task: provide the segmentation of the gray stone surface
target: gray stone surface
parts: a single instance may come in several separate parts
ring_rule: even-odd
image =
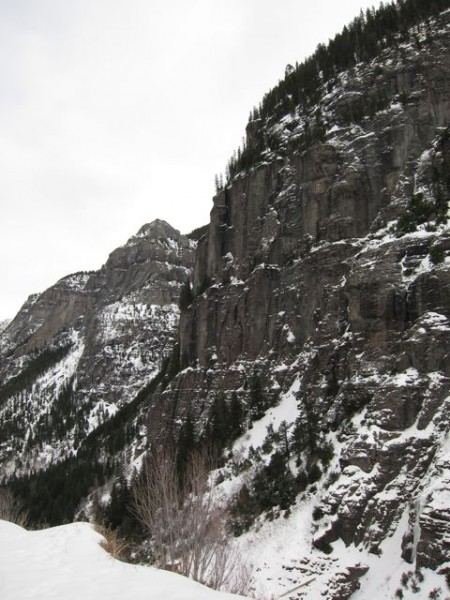
[[[340,538],[348,545],[355,544],[377,554],[383,541],[394,532],[404,511],[421,496],[448,428],[444,401],[450,393],[449,369],[450,247],[448,226],[422,226],[416,234],[396,235],[396,222],[404,213],[416,187],[432,195],[432,174],[442,158],[436,148],[437,139],[450,122],[450,43],[444,26],[431,47],[425,53],[408,52],[401,58],[394,47],[380,59],[381,74],[375,76],[373,66],[362,65],[320,103],[330,125],[339,124],[343,111],[356,92],[368,96],[386,91],[391,99],[386,108],[356,125],[334,127],[323,143],[312,145],[302,152],[294,151],[289,137],[299,131],[278,126],[278,134],[286,138],[279,150],[247,173],[243,173],[215,197],[207,236],[199,243],[194,272],[195,302],[181,315],[179,341],[181,371],[163,393],[154,396],[149,413],[150,439],[157,444],[176,431],[188,413],[194,417],[200,434],[216,391],[235,392],[245,408],[249,400],[249,379],[256,370],[273,402],[301,375],[301,389],[297,395],[299,410],[312,410],[324,435],[335,430],[339,444],[341,471],[320,502],[330,525],[319,528],[315,542],[319,548]],[[448,547],[450,506],[426,506],[419,516],[420,537],[411,541],[410,555],[418,556],[418,565],[437,567]],[[346,581],[332,598],[349,597],[358,584]],[[429,252],[436,247],[443,249],[445,261],[434,264]],[[253,144],[255,130],[250,123],[247,144]],[[398,98],[405,86],[409,100],[402,104]],[[450,492],[446,479],[441,488]]]

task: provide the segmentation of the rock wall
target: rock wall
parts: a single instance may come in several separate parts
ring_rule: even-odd
[[[419,524],[420,533],[413,543],[417,564],[438,568],[443,562],[450,535],[448,509],[423,487],[449,431],[444,416],[449,395],[450,241],[447,207],[440,219],[435,211],[408,231],[401,229],[402,217],[413,212],[414,198],[437,207],[436,184],[439,169],[450,160],[445,148],[450,122],[450,58],[449,29],[450,13],[443,13],[427,50],[419,53],[409,43],[384,51],[374,64],[362,64],[341,75],[310,112],[311,119],[320,106],[327,130],[325,139],[298,151],[308,116],[297,113],[267,126],[267,133],[278,135],[278,148],[266,151],[263,160],[238,176],[215,196],[207,235],[199,243],[193,276],[195,300],[181,316],[179,338],[180,371],[167,390],[154,396],[149,413],[149,437],[156,444],[173,435],[188,414],[196,420],[198,436],[203,431],[213,399],[221,392],[238,395],[244,409],[249,406],[249,381],[256,371],[274,404],[298,381],[298,415],[312,407],[320,434],[336,441],[338,480],[319,496],[325,518],[315,526],[314,548],[319,552],[339,539],[377,554],[383,541],[392,534],[405,510],[411,510],[411,521]],[[373,96],[384,96],[384,108],[349,123],[344,119],[356,98],[359,104]],[[414,506],[424,489],[420,515]],[[248,127],[248,143],[252,144],[253,124]]]

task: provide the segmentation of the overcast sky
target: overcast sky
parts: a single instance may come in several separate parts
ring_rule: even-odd
[[[285,66],[312,54],[317,44],[328,40],[363,9],[379,2],[357,0],[0,0],[0,196],[1,200],[0,241],[0,319],[13,316],[30,293],[41,292],[68,273],[99,268],[114,248],[125,243],[143,224],[160,217],[185,233],[209,221],[215,174],[223,171],[228,159],[241,142],[250,110],[284,74]]]

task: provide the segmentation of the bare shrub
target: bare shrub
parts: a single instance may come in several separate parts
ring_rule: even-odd
[[[175,555],[176,542],[181,526],[181,517],[179,507],[179,489],[174,458],[172,452],[162,451],[153,454],[145,460],[139,477],[133,486],[132,491],[133,503],[132,510],[143,526],[151,536],[153,542],[156,561],[159,566],[175,570]]]
[[[22,501],[18,498],[7,488],[2,488],[0,491],[0,519],[12,522],[23,527],[27,526],[29,521],[27,512]]]
[[[230,545],[228,540],[216,557],[214,568],[210,574],[210,578],[207,583],[208,586],[214,589],[224,590],[230,593],[247,596],[250,591],[250,585],[252,577],[251,571],[239,552]]]
[[[125,556],[126,551],[128,546],[126,542],[117,536],[117,531],[103,525],[95,524],[95,530],[103,536],[104,540],[100,544],[103,549],[107,552],[114,558],[118,560],[122,560]]]
[[[241,562],[233,551],[225,535],[225,511],[214,502],[214,486],[208,477],[211,467],[211,461],[206,452],[194,452],[189,461],[181,484],[176,468],[175,456],[173,452],[165,450],[151,454],[145,462],[139,478],[133,487],[133,511],[151,537],[158,565],[164,568],[176,571],[216,589],[228,589],[235,586],[234,580],[237,572],[236,565]]]

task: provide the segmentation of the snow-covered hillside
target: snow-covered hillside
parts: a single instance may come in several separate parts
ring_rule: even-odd
[[[87,523],[77,523],[36,531],[28,531],[12,523],[0,520],[0,599],[5,600],[218,600],[238,600],[239,596],[213,591],[185,577],[150,567],[135,566],[115,560],[100,546],[104,538]]]
[[[275,518],[260,517],[249,531],[235,540],[235,545],[245,559],[253,574],[253,597],[314,600],[323,597],[325,588],[332,598],[341,598],[342,590],[335,584],[354,578],[359,579],[360,589],[351,595],[351,600],[380,600],[430,598],[449,600],[450,589],[445,577],[450,561],[442,562],[439,569],[415,568],[414,561],[406,561],[402,552],[409,528],[409,507],[405,508],[375,552],[366,544],[346,546],[342,540],[335,542],[329,555],[314,547],[314,539],[330,526],[334,516],[323,505],[343,493],[348,511],[369,485],[373,493],[373,503],[397,503],[398,490],[403,482],[393,480],[389,488],[377,494],[373,482],[376,472],[366,474],[354,466],[346,468],[334,484],[331,475],[341,473],[340,462],[348,448],[348,442],[341,443],[332,432],[330,436],[335,449],[335,457],[330,466],[328,480],[318,482],[305,491],[287,511],[275,510]],[[290,429],[298,413],[296,395],[301,387],[297,379],[277,406],[268,410],[262,419],[254,423],[253,428],[235,442],[232,453],[233,459],[219,471],[224,482],[217,487],[223,501],[228,502],[230,497],[249,477],[248,471],[235,475],[238,464],[250,464],[249,451],[267,465],[270,461],[270,451],[264,449],[269,430],[277,432],[284,422]],[[417,493],[420,511],[437,514],[445,521],[450,507],[450,433],[439,433],[438,421],[443,418],[442,414],[426,429],[419,432],[415,426],[400,434],[400,438],[407,436],[411,445],[418,439],[426,440],[434,436],[438,436],[440,447],[427,476],[419,486]],[[360,438],[376,440],[381,431],[376,424],[365,424],[365,414],[354,417],[352,426]],[[407,469],[398,476],[401,481],[408,478]],[[448,412],[450,396],[441,409]],[[443,546],[448,547],[449,539],[443,541]],[[295,460],[290,467],[296,472]],[[421,535],[417,524],[416,535]]]
[[[41,294],[32,296],[0,335],[0,482],[6,483],[12,477],[22,477],[57,467],[65,460],[78,469],[81,461],[86,478],[78,473],[77,480],[86,479],[76,499],[71,484],[67,483],[67,498],[71,498],[69,512],[56,518],[48,514],[33,517],[54,524],[72,518],[75,506],[96,481],[102,483],[111,476],[116,461],[124,454],[131,460],[146,447],[146,409],[144,404],[152,382],[172,350],[179,319],[178,301],[181,289],[190,277],[196,243],[159,219],[146,225],[125,244],[111,253],[106,263],[99,271],[69,275]],[[61,498],[61,485],[56,483],[58,492],[52,491],[59,474],[50,476],[51,499],[68,508],[66,500]],[[89,447],[84,454],[80,449],[89,437]],[[109,446],[104,439],[114,437]]]

